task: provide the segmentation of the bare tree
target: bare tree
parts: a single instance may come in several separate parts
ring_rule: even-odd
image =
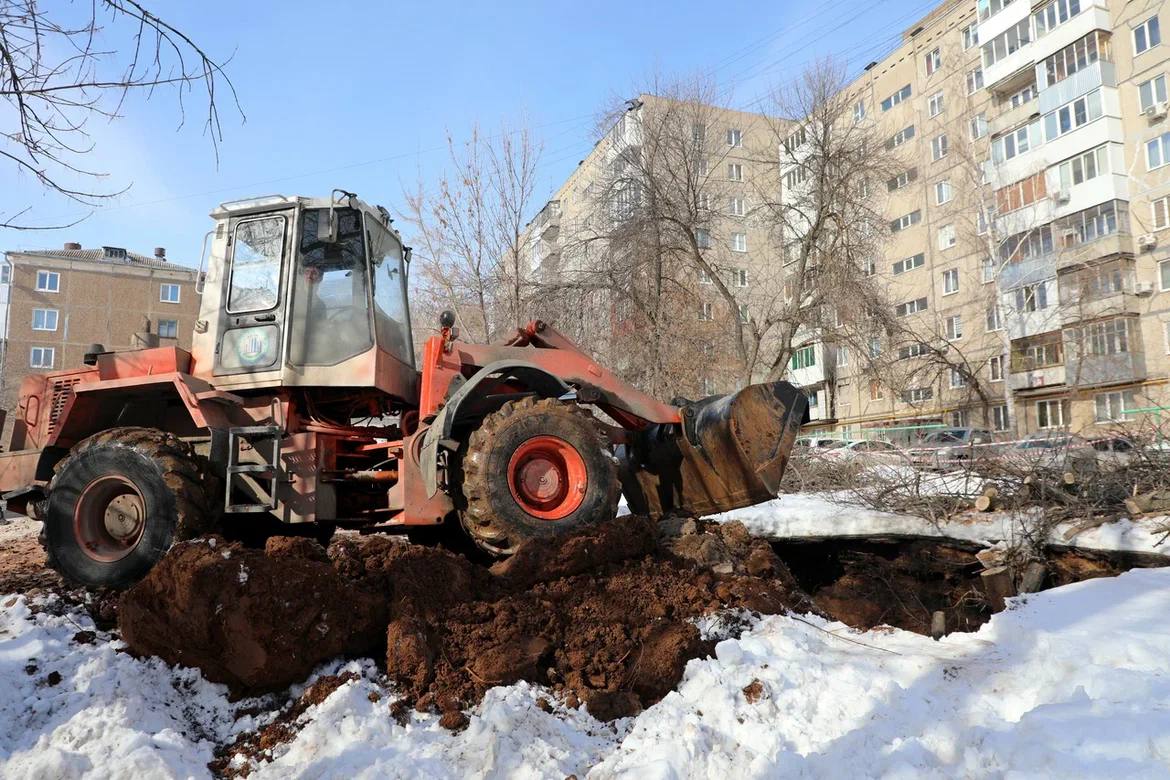
[[[524,248],[524,215],[531,210],[535,176],[541,150],[527,129],[507,130],[490,139],[474,127],[468,142],[459,143],[448,133],[449,169],[430,193],[420,183],[414,192],[405,193],[407,221],[412,225],[417,269],[414,281],[420,308],[450,308],[462,330],[474,340],[484,341],[521,323],[525,317],[528,278]]]
[[[99,0],[86,4],[44,4],[31,0],[0,0],[0,98],[9,109],[0,138],[0,158],[16,173],[32,175],[43,188],[90,207],[126,191],[101,187],[98,182],[107,175],[88,166],[83,159],[94,148],[87,127],[92,118],[117,118],[127,97],[135,91],[151,95],[159,88],[172,87],[178,99],[180,127],[186,119],[185,96],[199,89],[205,128],[215,148],[221,139],[219,94],[225,86],[239,110],[233,85],[220,62],[184,32],[134,0]],[[0,214],[0,228],[36,229],[65,226],[35,225],[22,221],[31,211],[31,206],[10,215]]]

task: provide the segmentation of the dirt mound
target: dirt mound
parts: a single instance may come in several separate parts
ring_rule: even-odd
[[[323,549],[313,543],[270,543],[270,554],[210,537],[176,545],[145,578],[122,596],[117,614],[123,638],[134,653],[159,656],[166,661],[200,668],[208,679],[229,684],[236,692],[255,692],[278,689],[307,676],[318,662],[337,655],[368,652],[379,646],[387,614],[385,601],[342,577],[325,558]]]
[[[391,537],[345,535],[326,551],[308,539],[273,538],[263,551],[246,549],[214,537],[177,545],[144,580],[123,595],[118,611],[123,638],[134,652],[202,669],[209,679],[228,683],[236,694],[275,690],[303,679],[318,662],[330,657],[384,652],[387,674],[414,708],[450,713],[479,700],[489,687],[523,680],[548,685],[570,701],[582,701],[600,718],[627,716],[658,700],[675,686],[688,662],[708,649],[691,620],[720,607],[741,607],[769,613],[810,605],[768,545],[754,541],[739,525],[655,523],[644,518],[625,517],[558,541],[535,540],[489,570],[444,549],[410,545]]]

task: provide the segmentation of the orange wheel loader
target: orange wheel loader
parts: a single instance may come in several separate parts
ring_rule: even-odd
[[[406,291],[410,255],[386,212],[338,189],[328,198],[273,196],[223,204],[210,214],[216,224],[205,240],[200,311],[189,352],[174,347],[115,352],[95,346],[80,367],[27,377],[22,386],[11,443],[0,456],[0,492],[8,509],[38,518],[50,563],[68,579],[89,586],[125,586],[144,576],[174,542],[206,533],[249,527],[327,538],[338,527],[385,531],[458,524],[477,545],[494,555],[507,556],[525,539],[553,536],[614,515],[622,492],[636,514],[709,513],[748,505],[773,498],[807,406],[803,393],[781,381],[677,406],[665,404],[627,385],[545,322],[531,322],[501,344],[469,344],[458,340],[454,316],[445,312],[416,365]]]

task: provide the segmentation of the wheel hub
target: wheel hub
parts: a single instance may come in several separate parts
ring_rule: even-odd
[[[509,487],[513,497],[525,512],[540,519],[555,521],[568,516],[578,508],[584,499],[588,483],[584,460],[573,446],[559,437],[545,435],[534,437],[524,442],[511,457],[508,469]]]
[[[142,537],[146,524],[146,503],[141,493],[131,481],[120,475],[107,475],[93,480],[79,494],[74,513],[74,532],[80,548],[89,558],[107,563],[119,560],[130,553]]]

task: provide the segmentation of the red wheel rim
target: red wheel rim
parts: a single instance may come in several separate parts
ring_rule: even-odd
[[[142,494],[132,482],[120,475],[107,475],[91,481],[81,492],[76,503],[73,521],[75,537],[82,551],[93,560],[108,563],[120,560],[130,553],[142,538],[146,523],[146,506]]]
[[[508,481],[511,494],[524,511],[537,518],[552,521],[563,519],[574,512],[583,503],[588,483],[585,462],[576,448],[566,441],[555,436],[543,435],[526,440],[511,456],[508,466]]]

